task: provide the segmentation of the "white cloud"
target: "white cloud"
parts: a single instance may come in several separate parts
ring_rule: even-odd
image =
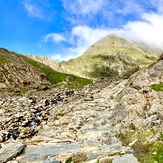
[[[41,8],[36,4],[31,4],[26,2],[23,4],[29,16],[33,17],[42,18],[44,17],[42,13]]]
[[[101,28],[97,29],[91,28],[87,26],[77,26],[73,28],[71,32],[71,36],[70,41],[72,44],[75,44],[75,47],[73,48],[71,48],[71,52],[72,50],[73,54],[77,54],[75,56],[81,55],[81,54],[85,52],[86,49],[98,40],[105,36],[109,34],[107,29],[99,29]]]
[[[105,1],[103,0],[88,0],[90,1],[82,0],[78,0],[74,2],[71,7],[72,7],[73,11],[73,12],[78,14],[80,13],[85,15],[96,14],[102,7],[105,3]]]
[[[66,38],[59,34],[55,33],[52,33],[48,34],[45,36],[43,38],[45,42],[51,41],[55,43],[58,43],[64,41],[65,43],[66,39]]]
[[[159,15],[152,13],[148,14],[143,14],[142,17],[142,21],[135,21],[126,23],[121,29],[101,28],[93,28],[86,26],[77,26],[72,29],[71,34],[71,42],[74,46],[75,43],[75,48],[71,48],[71,53],[69,54],[73,54],[75,57],[80,55],[84,53],[87,49],[90,46],[100,39],[109,34],[114,33],[119,36],[128,39],[141,42],[146,44],[154,48],[157,48],[163,51],[163,31],[162,33],[163,25],[163,15]],[[70,52],[70,47],[69,50]]]
[[[75,0],[77,1],[72,0],[68,1],[66,0],[62,0],[64,8],[74,14],[80,15],[84,15],[91,16],[93,13],[93,15],[100,11],[100,10],[106,3],[106,1],[104,0],[87,0],[89,1],[83,0]]]
[[[120,35],[122,35],[122,36],[133,40],[140,41],[147,44],[148,45],[152,47],[158,48],[162,50],[163,50],[163,31],[162,33],[163,25],[163,15],[159,15],[154,13],[151,13],[147,14],[143,14],[142,17],[142,21],[140,21],[130,22],[125,25],[123,29],[119,30]]]
[[[56,54],[50,55],[53,60],[58,61],[66,61],[70,59],[75,58],[83,54],[89,46],[90,46],[103,37],[109,34],[108,32],[113,32],[112,30],[102,29],[97,29],[91,28],[87,26],[77,26],[73,28],[70,34],[69,39],[67,39],[67,42],[71,43],[69,44],[71,45],[67,48],[63,47],[62,49],[62,53],[60,54]]]
[[[78,25],[84,24],[85,25],[91,24],[93,22],[97,25],[108,25],[115,23],[115,25],[121,24],[120,23],[120,21],[124,22],[128,17],[126,18],[127,15],[130,14],[130,18],[139,18],[140,14],[145,11],[145,7],[148,3],[149,7],[152,4],[149,2],[147,2],[143,0],[135,1],[137,0],[120,0],[116,1],[104,0],[87,0],[89,1],[83,0],[68,0],[70,1],[65,0],[61,0],[64,8],[65,10],[65,19],[73,24]]]

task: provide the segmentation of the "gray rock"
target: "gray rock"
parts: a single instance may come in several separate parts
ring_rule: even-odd
[[[121,122],[125,117],[127,115],[127,111],[123,105],[122,104],[118,104],[118,106],[117,104],[112,114],[112,116],[110,120],[112,124],[112,125],[116,125],[116,124]]]
[[[24,149],[25,145],[24,145],[20,143],[9,143],[11,144],[7,144],[3,146],[0,150],[0,162],[3,163],[4,163],[11,159],[15,157]]]
[[[124,154],[126,155],[115,157],[112,162],[113,163],[139,163],[136,157],[132,154]]]
[[[35,162],[40,163],[47,162],[47,159],[50,157],[54,158],[54,159],[49,161],[58,161],[56,160],[55,160],[56,155],[61,154],[59,153],[72,152],[78,152],[80,148],[79,149],[79,145],[75,144],[70,144],[56,145],[48,143],[40,146],[37,146],[31,145],[25,148],[24,153],[17,158],[17,161],[20,163],[26,163],[24,162],[33,163]]]

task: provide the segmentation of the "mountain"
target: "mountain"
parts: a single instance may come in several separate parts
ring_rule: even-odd
[[[75,75],[90,78],[95,77],[105,77],[109,76],[110,77],[128,75],[132,74],[132,72],[137,71],[139,68],[146,67],[152,63],[157,57],[157,55],[150,51],[143,48],[139,45],[133,42],[127,40],[123,38],[117,36],[113,34],[112,34],[105,37],[98,41],[90,47],[87,50],[83,55],[77,58],[69,60],[70,61],[59,63],[60,67],[64,70],[64,72],[70,73]]]
[[[80,77],[91,78],[106,77],[125,76],[129,76],[134,72],[135,72],[140,69],[148,66],[156,60],[161,52],[157,49],[154,49],[142,43],[129,41],[123,38],[117,36],[113,34],[112,34],[105,37],[98,41],[86,50],[86,52],[82,55],[74,59],[68,60],[70,61],[65,61],[58,63],[46,57],[37,56],[33,56],[29,55],[29,57],[35,60],[45,64],[49,66],[53,69],[60,72],[65,73],[72,74]]]
[[[59,82],[64,82],[64,84],[69,86],[70,87],[74,87],[72,86],[78,87],[82,86],[86,84],[90,84],[92,82],[87,79],[80,78],[73,75],[58,72],[52,69],[48,66],[39,62],[35,61],[32,59],[26,56],[13,52],[7,50],[3,48],[0,48],[0,89],[4,88],[8,88],[8,89],[20,91],[34,89],[34,88],[41,89],[49,87],[54,84],[61,83]],[[75,81],[75,85],[73,84]]]

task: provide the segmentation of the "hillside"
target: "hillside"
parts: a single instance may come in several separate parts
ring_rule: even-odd
[[[113,34],[112,34],[103,38],[94,44],[89,48],[87,50],[83,55],[77,58],[69,60],[70,61],[59,63],[60,67],[65,71],[63,72],[71,73],[78,76],[82,76],[90,78],[95,77],[111,77],[118,76],[129,75],[138,70],[139,68],[146,67],[150,64],[155,60],[156,60],[157,56],[148,50],[144,50],[146,49],[140,47],[140,45],[119,37]]]
[[[0,98],[0,142],[2,147],[0,149],[0,162],[4,163],[8,161],[16,163],[50,163],[54,162],[59,163],[144,163],[163,163],[163,109],[163,57],[161,56],[158,61],[146,68],[140,70],[133,74],[128,78],[104,78],[96,80],[94,84],[85,87],[80,89],[72,89],[70,90],[66,88],[60,89],[53,87],[47,90],[37,91],[29,95],[4,97]]]
[[[61,83],[59,82],[64,82],[67,86],[71,87],[75,86],[76,87],[85,86],[83,85],[91,83],[91,81],[71,75],[55,71],[48,66],[45,65],[39,62],[33,60],[27,57],[17,53],[8,51],[8,50],[1,48],[0,49],[0,89],[2,89],[6,88],[12,90],[19,91],[35,89],[43,89],[49,87],[54,84]]]

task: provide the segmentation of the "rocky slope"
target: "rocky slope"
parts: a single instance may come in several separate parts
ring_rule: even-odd
[[[54,88],[44,91],[27,92],[26,96],[4,97],[0,98],[0,138],[1,142],[0,157],[0,162],[17,163],[52,163],[69,162],[80,163],[112,163],[157,163],[162,163],[163,159],[162,155],[163,151],[163,109],[162,105],[163,99],[163,59],[158,62],[145,69],[140,70],[127,79],[119,78],[108,78],[98,79],[93,85],[89,85],[81,89],[60,89]]]
[[[42,56],[28,55],[26,56],[34,60],[42,63],[49,66],[53,69],[60,72],[64,72],[57,62],[56,62],[53,60],[47,57]]]
[[[4,89],[8,89],[13,91],[24,91],[34,89],[46,89],[52,85],[55,84],[62,82],[70,86],[74,86],[74,82],[77,87],[83,86],[83,85],[91,83],[91,81],[84,79],[71,75],[57,72],[52,69],[48,66],[39,62],[33,60],[28,57],[19,54],[14,52],[11,52],[5,49],[1,48],[0,49],[0,90]]]
[[[50,84],[50,82],[47,76],[43,73],[42,72],[35,68],[27,62],[25,60],[22,56],[16,53],[8,51],[8,50],[1,48],[0,51],[0,89],[3,88],[19,89],[21,88],[28,89],[33,88],[37,88],[43,86],[49,86]]]

